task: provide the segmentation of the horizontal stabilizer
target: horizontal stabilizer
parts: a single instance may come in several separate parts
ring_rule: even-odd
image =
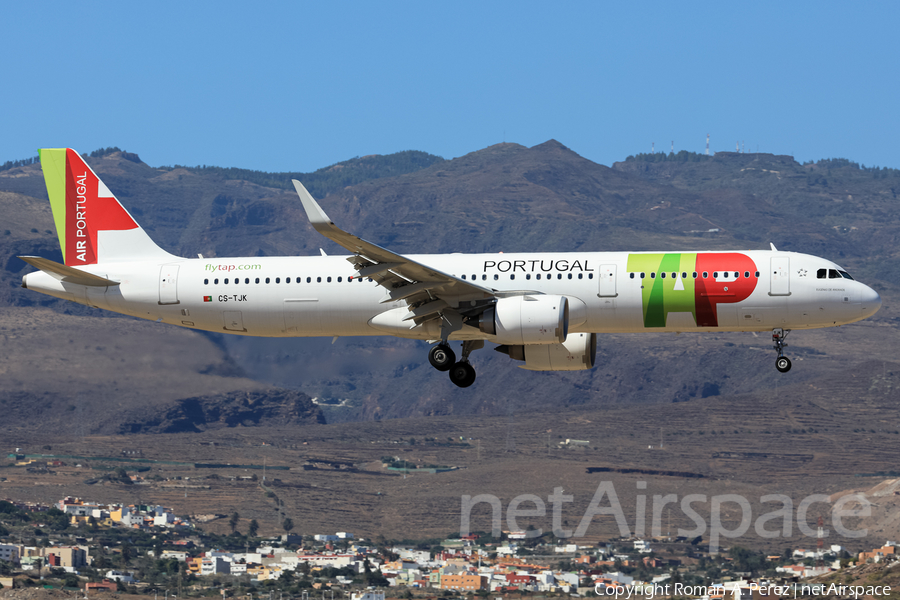
[[[80,285],[96,287],[117,286],[121,282],[114,281],[71,267],[41,257],[31,256],[19,256],[18,258],[35,267],[60,281]]]

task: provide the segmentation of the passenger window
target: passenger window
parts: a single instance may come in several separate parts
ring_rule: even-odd
[[[713,279],[718,279],[719,277],[719,272],[717,271],[713,271]]]
[[[645,278],[645,273],[643,272],[640,273],[640,278],[643,279]]]
[[[235,278],[234,281],[235,284],[239,284],[240,283],[240,279],[239,278]]]
[[[280,283],[280,277],[277,277],[275,281],[277,285],[278,284]]]
[[[337,279],[337,282],[342,282],[342,277],[339,276]]]
[[[744,277],[749,279],[750,278],[750,274],[748,270],[747,272],[744,273]]]
[[[651,272],[650,275],[651,279],[655,279],[656,275],[656,273],[655,272]]]
[[[578,279],[582,279],[583,277],[583,273],[579,273],[578,275]]]
[[[311,283],[311,277],[307,277],[306,280],[307,283]]]
[[[687,273],[685,272],[682,273],[682,278],[685,279],[687,278]]]
[[[460,277],[464,280],[466,280],[466,275],[464,274]]]
[[[672,273],[672,277],[673,279],[677,279],[677,273]]]
[[[759,278],[760,274],[760,272],[758,271],[755,272],[755,277],[758,278]]]
[[[214,280],[214,284],[216,284],[216,286],[219,282],[218,278],[217,278],[215,279]]]
[[[536,277],[536,279],[540,280],[541,278],[541,274],[537,274]]]
[[[628,275],[630,275],[630,279],[634,279],[635,278],[635,274],[633,272]]]
[[[317,277],[317,283],[321,283],[322,279],[321,277]]]
[[[572,273],[568,273],[568,279],[570,279],[570,281],[573,277]]]
[[[817,270],[817,279],[825,279],[827,270],[823,268]]]
[[[667,273],[663,272],[660,274],[661,278],[666,278],[666,274]]]
[[[329,275],[326,279],[326,282],[330,283],[332,280],[332,279]]]
[[[557,276],[557,279],[561,280],[562,279],[562,275],[560,272]]]
[[[510,276],[510,280],[514,280],[515,278],[515,274],[511,274]]]
[[[485,274],[482,275],[482,280],[486,280],[487,279],[487,275]]]
[[[708,272],[702,272],[702,278],[706,279],[707,277],[708,279]]]
[[[260,283],[260,278],[255,278],[255,283],[258,284]]]
[[[204,279],[204,285],[208,285],[209,283],[208,277],[207,279]]]
[[[692,276],[695,280],[698,276],[698,272],[693,272],[692,275]]]
[[[589,279],[593,279],[593,273],[589,273],[588,276]]]
[[[495,273],[494,278],[495,281],[499,279],[499,275]]]
[[[245,278],[245,284],[249,284],[250,283],[250,279],[249,278]]]
[[[223,283],[226,284],[230,283],[229,282],[229,279],[227,278],[225,278]]]
[[[268,278],[265,278],[265,283],[268,284],[270,283],[270,278],[266,277]]]
[[[526,280],[530,280],[531,278],[531,274],[526,274]]]
[[[836,269],[829,269],[828,272],[828,278],[831,279],[835,279],[840,278],[840,276],[837,271]]]

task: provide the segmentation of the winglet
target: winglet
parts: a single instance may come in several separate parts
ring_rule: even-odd
[[[304,209],[310,222],[318,232],[323,228],[330,229],[335,225],[299,180],[293,179],[292,181],[300,199]]]

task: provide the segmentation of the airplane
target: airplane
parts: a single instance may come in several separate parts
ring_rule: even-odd
[[[19,257],[39,270],[23,276],[23,288],[103,309],[186,328],[248,336],[287,337],[388,335],[430,341],[429,363],[459,387],[470,387],[477,378],[469,354],[490,342],[525,369],[537,371],[571,371],[591,369],[595,365],[597,334],[617,332],[772,332],[778,372],[790,371],[792,362],[783,352],[791,330],[831,327],[858,321],[877,313],[882,303],[878,293],[826,258],[775,249],[742,251],[515,253],[401,255],[361,239],[337,227],[298,180],[292,181],[312,228],[350,252],[350,256],[181,258],[157,246],[77,152],[71,149],[43,149],[38,152],[65,264],[34,256]],[[461,358],[457,360],[451,341],[461,342]]]

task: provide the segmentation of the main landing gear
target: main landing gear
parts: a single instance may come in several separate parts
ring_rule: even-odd
[[[784,373],[788,372],[791,368],[792,364],[790,359],[784,356],[784,349],[787,345],[784,340],[790,332],[790,330],[786,331],[780,328],[775,328],[772,336],[774,344],[774,348],[777,353],[776,364],[776,368],[779,372]]]
[[[476,372],[469,362],[469,353],[484,346],[484,340],[463,341],[462,348],[462,359],[457,363],[455,354],[447,342],[443,341],[431,349],[428,356],[430,364],[439,371],[449,371],[450,381],[459,387],[470,387],[476,379]]]

